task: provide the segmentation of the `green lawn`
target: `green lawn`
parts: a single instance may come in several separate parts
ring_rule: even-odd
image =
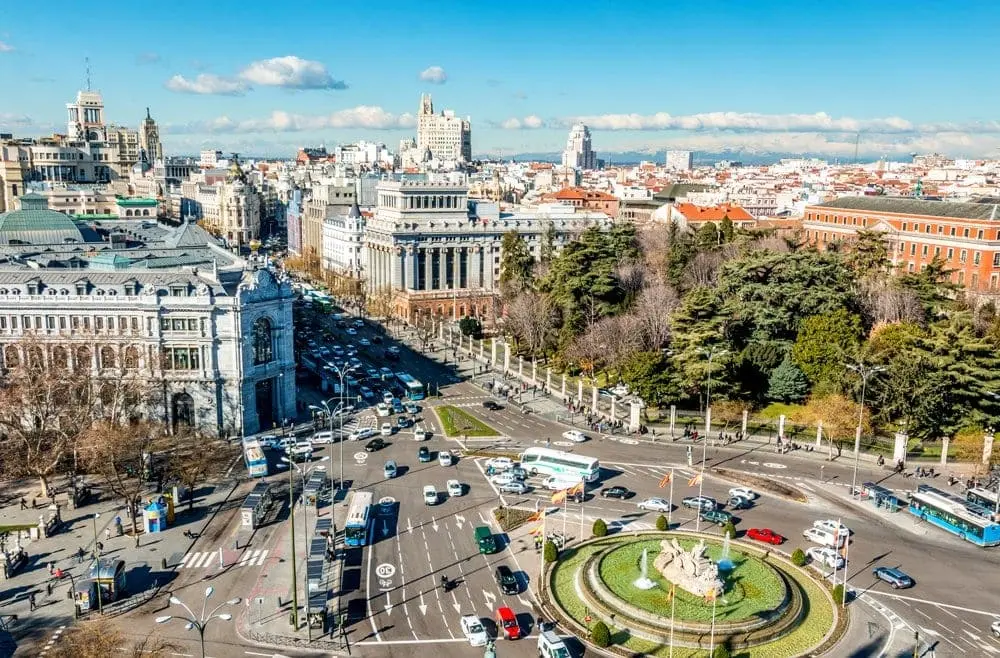
[[[37,523],[32,524],[20,524],[0,525],[0,534],[11,532],[17,532],[23,530],[27,530],[36,527]]]
[[[474,437],[490,437],[500,435],[498,431],[461,409],[450,405],[443,405],[434,408],[443,428],[445,435],[449,437],[461,436]]]
[[[734,653],[741,658],[786,658],[790,656],[805,655],[813,648],[819,645],[834,622],[834,612],[822,586],[808,576],[789,566],[784,571],[803,589],[806,609],[802,622],[792,633],[781,639],[771,643]],[[550,593],[557,604],[580,624],[586,626],[587,606],[576,596],[575,581],[577,573],[591,555],[605,547],[605,543],[596,543],[577,549],[568,549],[562,553],[562,558],[554,568]],[[665,658],[671,654],[664,637],[664,643],[660,644],[639,638],[630,637],[620,629],[612,628],[612,633],[617,643],[634,652]],[[675,647],[671,655],[675,658],[704,658],[705,650]],[[709,554],[714,549],[710,545]],[[641,545],[638,551],[641,555]]]

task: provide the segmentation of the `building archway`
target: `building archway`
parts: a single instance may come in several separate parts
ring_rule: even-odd
[[[269,363],[273,360],[274,356],[273,351],[273,334],[271,322],[268,318],[263,317],[256,320],[253,325],[252,338],[252,345],[254,361],[254,365],[259,365]]]
[[[271,428],[275,425],[277,419],[275,406],[275,378],[270,378],[256,382],[255,387],[255,404],[260,431],[265,431]]]
[[[180,429],[195,427],[195,411],[194,402],[192,396],[186,392],[182,392],[174,395],[172,399],[171,408],[172,431],[176,432]]]

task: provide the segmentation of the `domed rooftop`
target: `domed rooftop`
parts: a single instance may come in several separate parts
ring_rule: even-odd
[[[56,244],[85,241],[80,229],[72,218],[62,213],[48,209],[48,201],[45,196],[29,193],[20,197],[18,210],[0,214],[0,244]]]

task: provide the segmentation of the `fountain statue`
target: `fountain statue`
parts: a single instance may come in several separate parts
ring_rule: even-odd
[[[728,533],[724,533],[723,545],[721,554],[717,564],[719,570],[726,572],[732,571],[735,565],[730,557],[730,536]]]
[[[657,586],[656,582],[648,578],[648,549],[644,548],[640,564],[640,577],[632,583],[637,589],[648,590]]]
[[[679,587],[697,596],[703,597],[721,595],[724,589],[724,583],[719,574],[719,567],[705,555],[706,547],[704,540],[700,540],[688,553],[682,548],[676,538],[660,541],[661,551],[652,564],[665,578]]]

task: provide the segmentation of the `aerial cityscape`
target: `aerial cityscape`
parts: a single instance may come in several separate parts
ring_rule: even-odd
[[[951,7],[843,2],[821,8],[764,0],[724,7],[682,1],[647,7],[470,3],[270,6],[180,3],[142,24],[134,6],[110,0],[82,25],[79,5],[59,0],[44,7],[6,6],[0,17],[0,358],[0,658],[425,656],[730,658],[1000,656],[1000,614],[994,589],[1000,555],[1000,205],[1000,128],[987,66],[998,50],[978,32],[1000,8],[975,2]]]

